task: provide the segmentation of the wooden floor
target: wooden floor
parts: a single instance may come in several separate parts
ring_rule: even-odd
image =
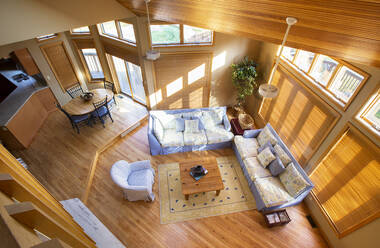
[[[113,163],[119,160],[133,161],[149,159],[157,172],[157,165],[164,163],[176,162],[201,157],[207,155],[221,156],[232,155],[234,151],[227,149],[201,152],[181,153],[163,156],[150,156],[147,138],[147,121],[141,127],[135,130],[100,154],[89,193],[87,206],[127,247],[277,247],[327,247],[318,230],[312,228],[305,217],[309,213],[304,204],[287,209],[292,221],[284,227],[266,228],[262,215],[258,211],[254,210],[172,224],[160,225],[160,209],[157,177],[153,188],[157,198],[153,203],[137,202],[129,202],[122,199],[122,191],[112,182],[109,171]],[[93,153],[105,137],[118,132],[111,129],[121,126],[116,120],[114,124],[107,123],[106,130],[101,127],[87,128],[79,136],[73,133],[61,113],[57,112],[51,115],[30,148],[20,154],[29,165],[31,171],[46,187],[59,200],[76,197],[80,198],[83,193],[89,168]],[[130,112],[129,116],[141,116],[136,113]]]

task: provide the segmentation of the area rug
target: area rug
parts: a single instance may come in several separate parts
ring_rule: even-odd
[[[189,200],[185,200],[185,198],[181,191],[180,172],[178,163],[165,164],[159,165],[158,170],[159,175],[160,213],[161,223],[164,224],[177,222],[194,219],[220,215],[254,209],[256,208],[254,198],[249,188],[248,183],[243,174],[243,172],[235,156],[228,157],[218,157],[217,161],[225,188],[221,192],[217,197],[215,191],[211,192],[190,195]]]

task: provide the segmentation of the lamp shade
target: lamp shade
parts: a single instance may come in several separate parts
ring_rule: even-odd
[[[278,94],[278,88],[276,86],[269,84],[261,84],[259,88],[259,93],[262,97],[269,98],[275,98]]]

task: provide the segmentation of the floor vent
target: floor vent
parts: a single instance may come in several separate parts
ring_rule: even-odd
[[[310,215],[307,215],[306,217],[312,228],[317,228],[317,226],[314,221]]]

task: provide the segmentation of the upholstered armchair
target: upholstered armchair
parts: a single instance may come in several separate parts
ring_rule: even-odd
[[[137,200],[153,201],[155,197],[154,193],[152,191],[152,186],[154,182],[154,178],[155,172],[151,165],[149,160],[130,163],[123,160],[120,160],[113,165],[110,172],[112,179],[117,185],[123,189],[124,198],[130,201],[139,201]]]

